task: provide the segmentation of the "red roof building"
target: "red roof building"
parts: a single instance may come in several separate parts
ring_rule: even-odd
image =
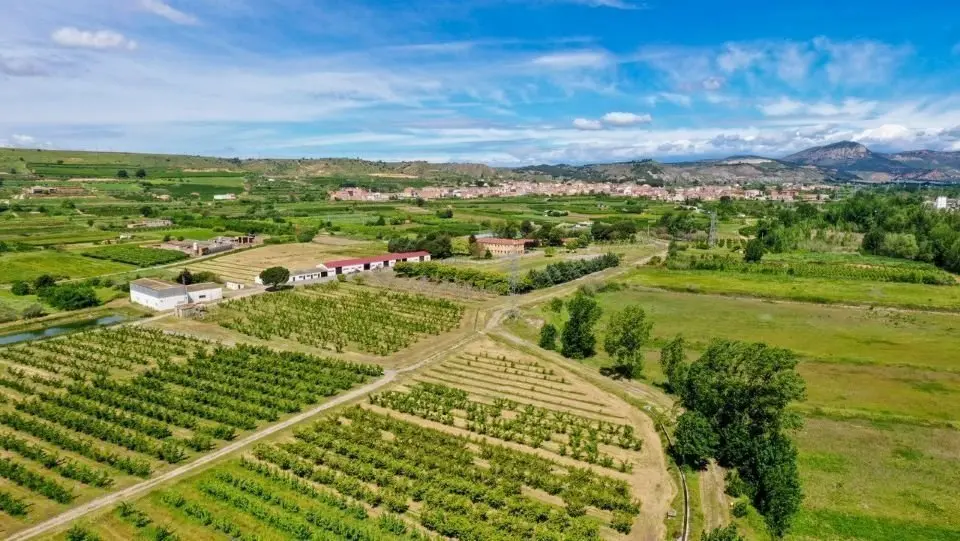
[[[525,245],[531,240],[523,239],[489,238],[477,238],[476,242],[488,250],[494,256],[519,255],[523,254],[525,250]]]
[[[418,252],[394,253],[378,256],[340,260],[324,263],[325,267],[333,271],[337,274],[346,274],[368,270],[393,267],[398,262],[422,262],[430,260],[430,254],[426,251],[416,251]]]

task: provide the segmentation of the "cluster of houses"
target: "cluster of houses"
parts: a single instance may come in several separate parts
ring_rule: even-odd
[[[539,182],[504,182],[495,186],[405,188],[401,193],[383,193],[360,188],[344,188],[330,194],[330,200],[349,201],[384,201],[392,199],[418,199],[431,200],[447,198],[470,199],[488,197],[513,197],[533,195],[550,196],[567,196],[603,193],[628,197],[636,197],[662,201],[683,202],[692,199],[714,201],[726,197],[733,199],[787,201],[803,200],[813,201],[830,199],[828,194],[836,187],[827,185],[784,184],[777,189],[767,192],[756,189],[746,189],[737,184],[667,188],[634,183]]]
[[[145,229],[156,228],[171,227],[174,223],[168,219],[145,219],[137,222],[130,223],[125,226],[129,229]]]

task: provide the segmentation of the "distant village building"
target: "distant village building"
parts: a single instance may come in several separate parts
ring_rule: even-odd
[[[22,189],[24,196],[31,197],[51,197],[80,196],[86,194],[86,190],[81,186],[68,186],[64,187],[50,186],[38,186],[26,187]]]
[[[529,241],[525,239],[489,238],[479,238],[475,241],[487,250],[495,257],[500,257],[512,255],[522,255],[525,251],[525,246]]]
[[[130,282],[130,298],[131,302],[159,311],[168,311],[182,305],[213,302],[222,299],[222,289],[218,283],[206,283],[192,284],[187,286],[162,280],[143,278]]]
[[[228,193],[226,194],[215,194],[213,197],[214,200],[225,201],[231,201],[237,199],[237,195],[233,193]]]
[[[948,198],[945,196],[937,196],[934,202],[934,208],[937,210],[946,210],[948,207]]]
[[[127,228],[131,229],[144,228],[156,228],[169,227],[173,225],[173,221],[166,219],[147,219],[136,222],[127,224]]]

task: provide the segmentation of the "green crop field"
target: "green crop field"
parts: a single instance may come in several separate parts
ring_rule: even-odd
[[[146,267],[165,264],[187,259],[188,255],[177,250],[169,250],[128,245],[111,245],[92,249],[82,252],[85,256],[93,258],[113,261],[142,267]]]
[[[10,283],[21,280],[29,281],[45,274],[68,278],[84,278],[127,271],[136,268],[130,265],[111,261],[99,260],[86,257],[76,253],[43,250],[30,252],[0,254],[0,283]]]

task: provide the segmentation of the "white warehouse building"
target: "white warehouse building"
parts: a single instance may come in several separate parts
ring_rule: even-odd
[[[222,289],[220,285],[215,283],[201,283],[184,286],[176,283],[153,279],[145,278],[132,281],[130,285],[130,298],[131,302],[159,311],[172,310],[178,306],[189,304],[213,302],[222,299]]]

